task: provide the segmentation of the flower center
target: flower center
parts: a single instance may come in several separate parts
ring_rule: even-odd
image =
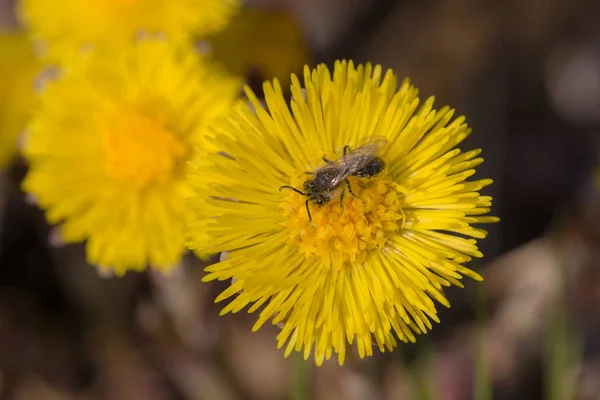
[[[387,234],[400,230],[405,217],[401,207],[401,198],[390,178],[384,172],[377,177],[370,179],[349,178],[354,196],[350,194],[346,185],[339,186],[329,203],[319,206],[309,200],[309,205],[312,221],[309,221],[305,203],[308,198],[290,190],[282,204],[282,210],[290,217],[286,224],[290,231],[290,242],[295,243],[306,256],[323,258],[324,264],[340,269],[346,262],[362,262],[370,250],[383,248],[386,242]],[[303,191],[303,179],[294,179],[290,185]],[[341,192],[344,192],[343,209],[340,203]]]
[[[154,183],[162,183],[168,180],[175,172],[187,155],[186,147],[177,137],[175,133],[166,128],[164,123],[157,119],[150,118],[135,112],[126,112],[118,121],[113,128],[105,133],[104,138],[106,161],[106,171],[113,177],[125,181],[129,184],[139,188]]]

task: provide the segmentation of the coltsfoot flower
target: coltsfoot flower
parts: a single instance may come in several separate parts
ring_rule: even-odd
[[[205,35],[219,31],[225,27],[231,18],[239,10],[240,0],[56,0],[52,1],[42,0],[20,0],[20,16],[35,38],[42,42],[46,51],[45,55],[54,61],[63,60],[88,47],[113,47],[134,39],[140,34],[162,34],[172,41],[188,41],[195,35]]]
[[[184,168],[191,154],[192,146],[200,145],[209,124],[229,111],[239,93],[241,82],[223,73],[198,56],[191,47],[174,45],[165,41],[142,40],[115,53],[90,52],[62,70],[58,79],[48,83],[41,95],[40,108],[32,118],[26,138],[24,152],[31,165],[23,185],[45,211],[50,223],[61,223],[61,236],[66,243],[86,241],[88,262],[114,271],[119,276],[129,269],[142,270],[148,265],[166,272],[179,261],[185,250],[184,233],[187,210],[184,202],[190,191],[184,180]]]
[[[391,350],[401,341],[415,341],[415,335],[432,329],[432,321],[439,322],[435,302],[450,306],[443,293],[443,286],[460,285],[464,275],[481,281],[480,275],[463,265],[475,257],[483,257],[475,242],[488,232],[474,226],[498,221],[489,215],[492,199],[479,193],[492,179],[469,180],[482,160],[479,149],[463,152],[457,147],[471,132],[463,117],[453,118],[454,112],[448,106],[434,111],[432,97],[419,106],[418,91],[405,80],[399,87],[392,71],[383,72],[381,67],[337,61],[332,75],[325,65],[304,69],[304,85],[293,75],[291,90],[293,97],[288,106],[278,81],[264,83],[266,110],[249,89],[245,90],[252,106],[240,101],[231,117],[216,125],[208,140],[221,151],[199,150],[188,178],[196,193],[189,201],[196,214],[190,225],[190,247],[206,252],[229,252],[226,260],[208,267],[205,280],[232,280],[232,284],[215,301],[221,301],[236,296],[221,312],[260,311],[254,331],[267,322],[284,325],[277,339],[279,347],[286,346],[285,354],[303,350],[306,359],[314,349],[317,365],[337,352],[339,364],[343,364],[349,344],[355,343],[360,357],[372,355],[374,343],[380,351]],[[346,145],[351,152],[374,136],[383,145],[376,155],[378,165],[386,167],[374,175],[355,172],[331,192],[315,190],[315,170],[342,156]],[[318,196],[306,197],[311,194],[333,195],[329,201],[314,201]]]

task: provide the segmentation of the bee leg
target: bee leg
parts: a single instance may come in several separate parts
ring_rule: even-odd
[[[333,162],[325,157],[322,157],[322,159],[325,163],[330,164]]]
[[[309,222],[312,222],[312,218],[309,207],[309,200],[306,200],[305,204],[307,213],[309,220]]]
[[[339,218],[340,220],[343,215],[344,209],[344,204],[343,202],[345,195],[346,190],[344,189],[343,189],[340,195],[340,210]]]
[[[358,196],[353,192],[350,181],[347,179],[345,179],[345,182],[351,195],[356,198],[359,198],[359,196]]]
[[[289,189],[294,191],[301,195],[306,196],[308,195],[295,188],[291,186],[285,185],[279,188],[280,191],[285,188],[285,189]]]
[[[343,148],[343,155],[346,156],[350,148],[348,145],[345,145]]]

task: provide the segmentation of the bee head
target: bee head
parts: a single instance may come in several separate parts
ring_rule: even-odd
[[[308,180],[304,182],[303,187],[306,193],[310,194],[309,195],[315,191],[317,187],[315,180]]]
[[[310,201],[314,204],[318,206],[323,205],[327,203],[331,200],[332,195],[330,191],[324,190],[319,186],[316,179],[312,180],[304,181],[304,190]]]

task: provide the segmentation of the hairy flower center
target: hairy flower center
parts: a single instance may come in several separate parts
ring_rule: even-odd
[[[307,198],[297,193],[291,191],[282,204],[283,211],[291,217],[286,224],[290,231],[290,241],[299,246],[300,251],[310,257],[321,257],[326,265],[330,265],[337,269],[341,268],[346,262],[363,262],[368,251],[381,248],[385,245],[387,234],[399,230],[403,224],[404,216],[401,206],[400,196],[391,180],[384,174],[372,179],[349,178],[352,189],[356,197],[350,195],[345,185],[337,189],[330,203],[319,206],[309,201],[309,206],[313,221],[309,221],[305,203]],[[291,185],[302,191],[303,181],[296,179]],[[340,203],[341,191],[345,191],[343,202],[343,211]]]
[[[167,181],[174,173],[186,156],[186,148],[182,142],[178,140],[176,134],[166,129],[162,122],[134,112],[130,112],[123,115],[115,126],[105,133],[106,169],[111,176],[125,181],[129,184],[138,187],[143,187],[155,182],[161,183]]]

